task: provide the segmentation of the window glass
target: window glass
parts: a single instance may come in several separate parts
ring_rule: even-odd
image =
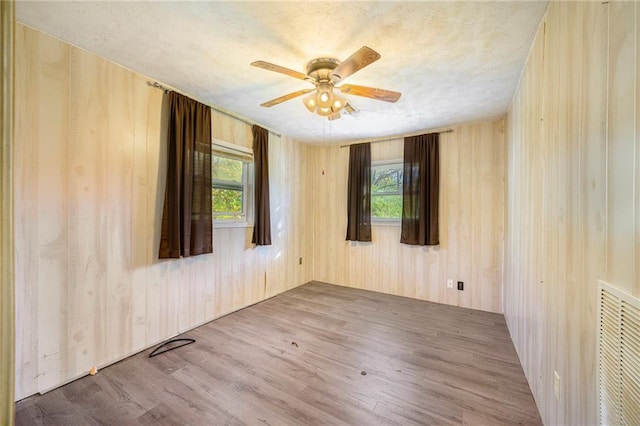
[[[371,214],[373,219],[390,220],[400,220],[402,212],[402,184],[403,166],[402,162],[395,162],[386,164],[376,164],[372,165],[371,187]]]
[[[214,220],[218,222],[249,222],[248,216],[249,202],[248,204],[250,169],[252,163],[242,156],[226,154],[214,148],[212,171],[212,194],[213,212]]]

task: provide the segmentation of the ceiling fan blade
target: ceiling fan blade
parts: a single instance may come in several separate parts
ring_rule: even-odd
[[[271,71],[276,72],[296,78],[303,80],[307,80],[310,78],[306,74],[296,71],[277,65],[268,62],[262,61],[256,61],[251,63],[252,66],[265,69]]]
[[[315,90],[316,89],[305,89],[290,93],[261,104],[262,107],[270,107],[289,100],[294,98],[311,92]]]
[[[359,96],[366,97],[387,102],[396,102],[402,94],[398,92],[364,86],[352,85],[347,84],[340,87],[341,92],[353,95]]]
[[[332,121],[341,118],[341,114],[340,111],[336,111],[338,112],[333,113],[327,117],[329,121]]]
[[[380,54],[367,46],[363,46],[357,51],[335,68],[332,73],[332,77],[334,82],[343,80],[363,68],[381,58]]]

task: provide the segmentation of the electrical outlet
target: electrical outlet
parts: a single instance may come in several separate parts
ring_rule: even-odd
[[[452,290],[453,286],[453,279],[447,279],[447,288],[451,288]]]
[[[299,257],[299,265],[302,265],[302,257]]]
[[[461,291],[465,290],[464,289],[464,283],[462,281],[458,281],[457,284],[457,289]]]
[[[554,387],[554,393],[557,400],[559,400],[560,386],[560,377],[557,371],[554,370],[554,383],[553,381]]]

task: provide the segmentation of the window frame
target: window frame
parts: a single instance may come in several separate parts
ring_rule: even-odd
[[[254,224],[254,205],[253,201],[254,197],[254,177],[253,150],[249,148],[213,138],[212,145],[212,165],[211,186],[212,190],[226,185],[230,189],[242,188],[242,197],[243,213],[241,218],[227,219],[223,219],[217,218],[220,214],[212,210],[213,228],[223,228],[252,227]],[[217,180],[213,178],[213,157],[219,157],[242,161],[242,183],[241,185],[236,182]]]
[[[383,217],[374,217],[372,211],[371,220],[372,225],[376,225],[381,226],[385,225],[392,226],[401,226],[401,217],[397,218]],[[399,169],[403,171],[404,165],[403,159],[392,159],[388,160],[380,160],[372,161],[371,166],[371,175],[373,179],[373,170],[375,167],[392,165],[399,165]],[[370,191],[371,205],[373,211],[373,196],[377,196],[400,195],[401,199],[403,195],[402,181],[399,186],[399,191],[380,193],[374,194],[373,190]]]

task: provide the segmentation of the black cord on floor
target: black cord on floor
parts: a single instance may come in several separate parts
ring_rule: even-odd
[[[153,357],[160,354],[170,351],[174,349],[188,345],[192,343],[195,343],[195,339],[187,338],[177,338],[175,339],[171,339],[162,343],[158,346],[149,354],[149,358]],[[177,342],[182,342],[182,344],[165,349],[159,352],[158,351],[162,348],[166,346],[175,343],[179,343]]]

